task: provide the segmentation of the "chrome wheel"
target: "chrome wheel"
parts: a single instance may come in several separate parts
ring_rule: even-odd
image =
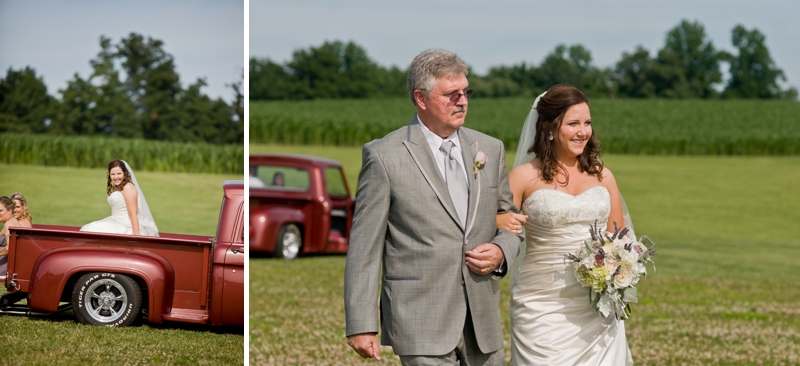
[[[124,313],[127,308],[128,302],[128,296],[121,284],[113,279],[103,279],[92,284],[86,291],[87,296],[84,299],[84,304],[89,316],[97,321],[106,323],[113,322],[120,318]]]
[[[294,259],[299,255],[302,244],[302,235],[296,224],[287,224],[282,227],[279,234],[276,250],[279,257],[286,259]]]

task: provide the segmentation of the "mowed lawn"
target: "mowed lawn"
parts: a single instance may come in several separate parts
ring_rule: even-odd
[[[0,365],[38,364],[57,365],[74,365],[99,363],[152,365],[242,364],[244,360],[244,337],[242,328],[221,328],[173,323],[155,326],[143,324],[125,328],[93,327],[77,323],[71,311],[43,318],[0,315],[0,342],[9,346],[0,355]],[[0,164],[0,195],[9,195],[19,190],[27,197],[35,223],[78,226],[110,216],[110,208],[106,200],[106,169],[89,169]],[[160,231],[211,236],[215,235],[219,209],[222,198],[222,184],[224,180],[243,179],[238,175],[156,173],[135,170],[136,177],[142,187]],[[0,295],[6,290],[0,285]]]
[[[800,364],[800,286],[796,283],[800,272],[800,209],[800,194],[795,190],[800,179],[800,157],[669,157],[611,155],[603,157],[605,164],[614,173],[632,214],[637,235],[648,235],[657,245],[656,268],[640,285],[640,304],[633,304],[633,317],[625,323],[629,342],[636,365],[781,365]],[[343,301],[343,282],[344,256],[316,256],[288,262],[266,258],[255,258],[250,261],[250,360],[255,364],[359,364],[360,358],[346,346]],[[342,161],[353,193],[361,161],[359,148],[265,145],[250,145],[250,153],[275,152],[324,156]],[[501,283],[503,297],[499,305],[505,321],[504,336],[509,339],[508,309],[509,281],[504,279]],[[389,348],[383,348],[384,363],[399,364]]]
[[[102,169],[51,167],[32,165],[14,165],[0,164],[0,195],[8,196],[17,191],[24,194],[29,204],[34,223],[41,224],[79,226],[110,216],[110,207],[106,200],[107,170]],[[168,173],[137,170],[134,165],[134,172],[140,184],[160,232],[215,236],[219,209],[222,199],[222,183],[227,180],[242,180],[245,176],[228,174]]]

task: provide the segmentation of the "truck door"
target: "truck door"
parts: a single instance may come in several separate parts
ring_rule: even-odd
[[[347,251],[349,239],[349,234],[351,222],[349,220],[352,214],[348,187],[342,170],[338,167],[331,166],[325,169],[326,183],[326,190],[331,203],[330,218],[330,230],[328,238],[327,252],[336,253],[343,253]]]
[[[235,231],[236,235],[225,253],[224,266],[222,306],[221,319],[224,324],[244,324],[244,261],[245,257],[244,246],[244,226],[240,219]]]

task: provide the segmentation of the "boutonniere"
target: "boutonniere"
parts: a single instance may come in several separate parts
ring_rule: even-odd
[[[475,157],[473,167],[473,172],[474,178],[478,179],[477,178],[478,170],[480,169],[482,170],[485,166],[488,160],[488,159],[487,155],[483,152],[482,151],[478,151]]]

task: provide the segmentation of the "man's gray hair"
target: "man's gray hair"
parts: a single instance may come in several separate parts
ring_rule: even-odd
[[[424,51],[414,58],[409,68],[407,80],[407,85],[409,96],[415,106],[417,105],[414,95],[414,91],[418,89],[423,91],[427,97],[430,97],[430,92],[433,88],[437,77],[448,76],[453,76],[461,74],[468,76],[468,66],[460,58],[457,54],[441,49],[429,49]]]

